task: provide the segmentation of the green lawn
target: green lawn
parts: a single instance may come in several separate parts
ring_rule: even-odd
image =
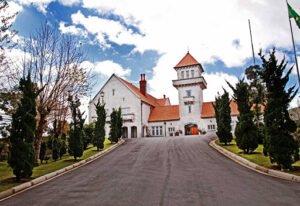
[[[218,139],[215,143],[233,153],[238,155],[252,162],[265,167],[274,169],[277,168],[277,165],[270,162],[269,157],[264,156],[263,151],[263,145],[259,145],[258,147],[253,154],[244,154],[237,146],[235,140],[234,140],[229,144],[231,145],[226,146],[220,143]],[[294,171],[288,171],[288,173],[300,176],[300,161],[298,161],[292,165],[296,168],[295,169]]]
[[[73,157],[68,155],[64,155],[62,159],[63,160],[53,161],[52,159],[48,161],[48,164],[42,164],[34,168],[32,178],[33,179],[44,175],[55,171],[63,168],[72,164],[74,164],[74,159]],[[11,168],[8,166],[7,161],[0,161],[0,192],[15,186],[22,183],[16,183],[11,180],[14,176]],[[88,149],[84,151],[83,156],[80,158],[76,161],[80,161],[89,157],[99,152],[96,147],[89,147]],[[105,139],[104,145],[104,149],[106,149],[113,145],[108,139]]]

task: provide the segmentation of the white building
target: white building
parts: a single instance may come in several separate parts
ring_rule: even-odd
[[[206,132],[216,130],[216,123],[213,102],[203,102],[203,90],[207,88],[207,84],[202,74],[204,71],[200,63],[195,60],[188,52],[179,63],[174,68],[177,72],[177,79],[173,81],[173,85],[178,91],[179,105],[171,105],[169,99],[165,96],[159,100],[147,93],[147,84],[145,74],[141,74],[140,89],[114,74],[112,75],[96,95],[89,103],[89,122],[96,120],[95,104],[99,101],[105,104],[107,114],[106,125],[106,137],[109,133],[110,112],[114,109],[121,107],[123,120],[123,137],[130,138],[152,136],[172,136],[180,134],[188,135],[191,134],[198,134],[198,129]],[[231,108],[232,122],[232,129],[234,129],[237,121],[238,112],[236,103],[232,101],[230,104]]]

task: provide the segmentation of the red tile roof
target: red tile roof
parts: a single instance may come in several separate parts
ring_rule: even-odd
[[[216,102],[203,102],[202,106],[202,110],[201,117],[204,118],[210,118],[215,117],[215,111],[213,105]],[[235,101],[231,101],[230,104],[231,111],[231,115],[237,115],[239,114],[238,107]]]
[[[161,99],[157,99],[156,101],[159,106],[165,106],[167,99],[168,98],[163,98]]]
[[[188,52],[182,59],[174,68],[182,67],[187,66],[196,65],[201,64]]]
[[[161,106],[161,102],[160,99],[157,99],[151,95],[147,93],[145,94],[147,95],[143,95],[140,91],[140,89],[135,86],[134,85],[119,77],[119,79],[125,83],[130,89],[140,97],[142,101],[146,103],[155,107],[156,106]]]
[[[180,119],[179,114],[179,105],[170,105],[166,106],[158,106],[152,109],[152,110],[149,116],[148,122],[162,121],[173,120],[178,120]]]

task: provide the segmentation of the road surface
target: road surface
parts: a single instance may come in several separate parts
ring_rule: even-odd
[[[243,167],[224,156],[210,147],[207,142],[212,138],[208,136],[171,137],[167,138],[145,138],[129,140],[111,153],[85,166],[63,175],[37,187],[33,188],[0,203],[0,205],[40,205],[56,206],[61,205],[95,205],[114,206],[123,205],[130,206],[139,205],[160,206],[165,205],[174,206],[178,205],[182,206],[205,205],[209,206],[216,205],[244,205],[266,205],[300,205],[300,184],[267,176]]]

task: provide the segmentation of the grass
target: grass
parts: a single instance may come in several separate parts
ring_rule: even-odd
[[[243,151],[238,148],[234,139],[229,145],[225,146],[225,145],[220,143],[218,139],[216,142],[216,144],[217,144],[225,149],[246,159],[252,162],[270,169],[279,169],[277,165],[270,162],[270,161],[269,157],[264,156],[263,151],[263,145],[260,144],[257,149],[252,153],[254,154],[244,154]],[[288,171],[286,172],[288,173],[300,176],[300,161],[298,161],[293,164],[294,168],[294,170]]]
[[[47,164],[41,164],[33,169],[33,174],[31,178],[32,179],[39,177],[44,175],[58,170],[68,166],[72,164],[74,164],[74,160],[73,156],[65,155],[63,155],[62,160],[52,161],[54,160],[49,160]],[[1,161],[0,164],[0,192],[30,180],[31,179],[23,180],[18,183],[14,182],[14,177],[12,169],[11,169],[7,163],[7,161]],[[82,157],[77,159],[77,161],[80,161],[89,157],[99,152],[96,147],[91,147],[91,146],[86,150],[85,150]],[[104,149],[106,149],[113,145],[108,139],[105,139],[104,145]]]

